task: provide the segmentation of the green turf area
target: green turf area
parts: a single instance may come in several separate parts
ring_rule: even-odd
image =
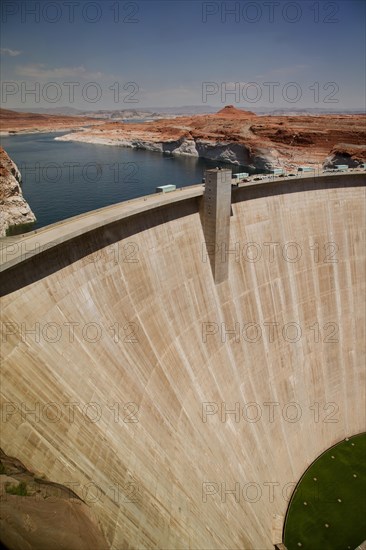
[[[297,550],[301,548],[305,550],[353,550],[366,539],[366,434],[360,434],[343,441],[322,454],[310,467],[306,472],[297,487],[290,503],[285,526],[284,543],[288,550]]]

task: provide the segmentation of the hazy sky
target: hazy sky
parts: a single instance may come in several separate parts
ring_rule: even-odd
[[[336,2],[305,0],[295,2],[277,1],[204,2],[193,0],[154,1],[147,0],[132,2],[104,0],[100,2],[76,1],[2,1],[1,20],[2,107],[6,108],[19,107],[54,107],[65,106],[87,109],[123,109],[155,106],[206,105],[221,106],[231,103],[243,109],[278,108],[303,108],[350,109],[364,107],[365,82],[365,3],[361,0],[349,0]]]

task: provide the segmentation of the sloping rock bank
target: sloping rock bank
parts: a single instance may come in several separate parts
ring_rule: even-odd
[[[366,145],[357,145],[347,144],[341,143],[343,144],[337,144],[332,150],[329,156],[325,159],[324,166],[326,168],[333,168],[337,165],[346,165],[352,168],[356,168],[361,164],[365,162],[366,156]]]
[[[0,462],[1,466],[0,483],[0,540],[2,545],[9,550],[88,550],[92,548],[107,550],[109,546],[89,506],[67,487],[62,485],[38,478],[31,472],[17,459],[8,456],[0,450]]]
[[[1,208],[0,217],[0,238],[8,235],[22,232],[30,228],[37,219],[23,196],[21,186],[21,175],[17,167],[7,154],[4,149],[0,147],[0,204]]]
[[[101,124],[104,120],[88,117],[53,115],[49,115],[34,113],[18,112],[0,108],[0,116],[1,128],[0,135],[26,134],[31,133],[63,131],[70,131],[83,127]]]
[[[220,141],[216,142],[200,139],[195,139],[183,137],[177,140],[157,141],[135,138],[137,139],[130,139],[108,136],[103,136],[102,132],[95,132],[91,134],[88,132],[79,132],[58,137],[54,140],[63,141],[72,141],[126,147],[154,152],[169,154],[176,156],[188,156],[223,162],[235,165],[247,166],[254,170],[269,170],[279,162],[279,155],[275,149],[262,147],[251,148],[239,143],[235,142]]]

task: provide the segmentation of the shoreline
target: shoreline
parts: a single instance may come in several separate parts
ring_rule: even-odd
[[[176,140],[156,141],[136,138],[132,139],[108,137],[97,136],[89,134],[85,131],[66,134],[55,138],[55,141],[73,142],[118,147],[124,147],[136,150],[140,150],[168,155],[175,157],[186,157],[225,163],[233,166],[244,167],[255,172],[269,172],[272,168],[272,164],[276,159],[269,154],[268,155],[256,156],[256,162],[248,156],[245,145],[234,142],[222,141],[218,142],[200,139],[191,139],[183,137]],[[296,170],[301,164],[292,163],[291,167],[280,166],[286,170]]]
[[[193,140],[178,140],[179,146],[171,150],[164,150],[164,147],[178,143],[175,141],[155,141],[137,140],[117,139],[92,136],[85,136],[78,134],[72,138],[72,134],[67,134],[54,139],[56,141],[83,143],[98,145],[129,148],[130,149],[144,151],[177,157],[185,157],[226,163],[235,166],[247,166],[253,170],[262,170],[260,166],[248,165],[242,162],[237,158],[230,158],[230,147],[234,144],[228,143],[202,142],[211,150],[211,156],[204,156],[200,154],[197,149],[197,143]],[[216,149],[221,152],[217,155],[212,153]],[[228,156],[223,156],[223,151],[228,153]]]
[[[156,140],[149,140],[144,135],[129,136],[103,135],[103,130],[98,130],[97,126],[104,125],[99,123],[80,127],[70,126],[62,128],[33,128],[14,130],[5,130],[0,131],[0,137],[9,137],[18,135],[47,134],[53,134],[53,141],[59,141],[118,147],[156,153],[173,157],[182,157],[220,162],[233,166],[244,168],[255,173],[269,173],[274,169],[280,168],[285,173],[297,172],[303,164],[303,159],[289,159],[273,149],[257,151],[255,155],[248,144],[226,141],[213,141],[206,139],[182,136],[176,139]],[[336,162],[335,158],[331,159],[329,155],[319,162],[319,158],[312,161],[307,161],[307,165],[315,171],[319,171],[319,166],[322,165],[322,169],[333,167]],[[348,168],[357,168],[357,166],[350,166]]]
[[[286,152],[279,148],[258,147],[256,150],[249,144],[225,140],[217,141],[189,136],[181,136],[176,139],[153,140],[138,133],[134,136],[102,135],[103,130],[95,130],[101,134],[96,136],[96,132],[88,132],[89,128],[83,128],[54,138],[55,141],[61,141],[127,148],[157,153],[174,157],[186,157],[225,163],[234,166],[244,167],[248,170],[261,173],[265,172],[269,173],[276,169],[282,169],[284,173],[296,172],[305,165],[315,171],[330,169],[335,169],[337,164],[348,164],[348,169],[357,169],[361,161],[348,158],[339,154],[334,146],[328,153],[324,151],[322,156],[316,154],[313,159],[304,161],[302,156]],[[357,149],[364,146],[352,145],[351,148]]]
[[[72,138],[72,134],[66,134],[65,136],[61,136],[54,138],[54,141],[72,142],[79,143],[85,143],[94,145],[98,145],[118,147],[122,147],[136,150],[140,150],[174,156],[184,156],[192,158],[206,158],[188,151],[165,151],[161,148],[168,142],[139,141],[122,139],[118,140],[112,138],[108,138],[87,136],[79,136]]]
[[[55,129],[54,126],[50,127],[40,128],[35,127],[27,128],[12,129],[0,130],[0,137],[6,137],[14,135],[18,135],[43,133],[47,133],[70,132],[82,131],[111,122],[109,119],[96,119],[96,122],[92,122],[86,125],[76,126],[73,125],[58,129]],[[143,119],[139,118],[132,118],[121,120],[115,121],[125,124],[142,124],[155,122],[166,118],[169,119],[179,118],[180,115],[172,117],[160,117]]]
[[[55,133],[70,132],[83,131],[81,130],[88,127],[68,127],[56,129],[53,127],[50,128],[44,128],[40,129],[38,128],[34,128],[14,130],[0,130],[0,137],[6,137],[20,135],[34,134],[49,133]]]

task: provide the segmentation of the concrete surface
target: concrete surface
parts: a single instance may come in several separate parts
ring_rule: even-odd
[[[216,286],[205,250],[201,218],[202,187],[133,201],[91,213],[20,238],[3,249],[1,317],[2,325],[2,446],[7,454],[18,457],[27,467],[59,483],[67,484],[94,508],[111,548],[202,549],[270,549],[277,541],[292,489],[303,473],[320,453],[344,438],[365,430],[365,361],[364,344],[365,312],[365,179],[362,173],[281,181],[243,187],[233,193],[230,240],[229,277]]]
[[[222,248],[229,249],[231,202],[232,191],[231,190],[231,170],[224,170],[214,169],[205,171],[205,188],[203,201],[204,205],[204,211],[203,228],[206,246],[207,254],[209,258],[215,283],[219,284],[228,279],[228,268],[229,262],[227,253],[221,254]]]

